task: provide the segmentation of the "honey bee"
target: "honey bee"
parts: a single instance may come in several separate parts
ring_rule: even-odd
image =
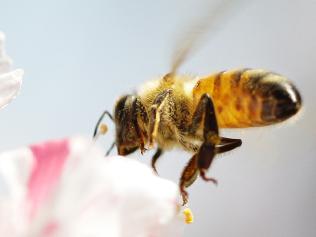
[[[96,126],[94,136],[96,135],[102,118],[107,114],[113,119],[116,129],[116,139],[112,146],[116,145],[118,154],[124,156],[128,155],[139,149],[142,154],[148,149],[157,146],[151,162],[152,168],[156,171],[156,162],[166,150],[177,147],[188,151],[192,156],[182,173],[179,184],[184,204],[188,202],[188,194],[186,190],[199,176],[204,180],[217,183],[216,179],[205,175],[217,154],[225,153],[242,145],[242,139],[222,137],[220,133],[220,128],[236,128],[259,127],[279,123],[295,115],[300,109],[302,105],[301,97],[295,86],[284,76],[262,69],[250,69],[246,68],[230,70],[214,73],[208,76],[194,77],[177,74],[176,70],[182,62],[176,59],[172,71],[161,78],[145,83],[137,93],[124,95],[119,98],[114,107],[114,117],[107,110],[103,113]],[[183,52],[182,58],[187,55]]]

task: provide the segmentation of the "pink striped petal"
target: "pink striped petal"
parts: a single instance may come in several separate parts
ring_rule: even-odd
[[[53,191],[56,184],[59,179],[62,172],[62,169],[69,153],[69,149],[68,140],[62,140],[60,141],[51,141],[43,144],[31,146],[30,148],[34,156],[35,162],[28,181],[28,193],[27,195],[30,207],[30,214],[32,218],[41,204]]]
[[[11,196],[0,193],[0,199],[8,205],[0,205],[0,218],[0,236],[10,236],[14,237],[25,236],[43,237],[94,236],[124,237],[139,236],[154,236],[159,237],[178,236],[181,230],[178,214],[178,188],[176,184],[156,176],[149,167],[137,161],[120,157],[110,157],[104,158],[102,150],[95,147],[89,140],[78,137],[56,141],[51,141],[10,152],[0,155],[0,182],[2,175],[4,183],[15,188],[17,184],[21,186],[19,192],[7,192]],[[15,195],[20,198],[12,199]]]

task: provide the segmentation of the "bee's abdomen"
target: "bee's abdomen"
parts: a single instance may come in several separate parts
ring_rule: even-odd
[[[299,93],[292,83],[282,76],[271,72],[259,69],[241,69],[237,70],[233,70],[217,73],[199,80],[194,89],[194,98],[196,102],[202,94],[207,93],[211,95],[216,108],[218,122],[220,127],[232,128],[237,127],[242,127],[263,126],[283,121],[297,113],[301,106],[301,98]]]

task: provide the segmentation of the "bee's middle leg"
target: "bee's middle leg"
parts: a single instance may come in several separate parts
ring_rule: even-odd
[[[152,158],[151,164],[152,168],[157,175],[158,173],[156,167],[156,163],[159,158],[163,153],[163,150],[159,147],[158,147],[155,153]]]

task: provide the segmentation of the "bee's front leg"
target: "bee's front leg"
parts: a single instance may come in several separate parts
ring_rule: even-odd
[[[160,93],[155,99],[150,109],[149,124],[149,146],[151,146],[152,148],[155,139],[157,135],[160,121],[162,110],[162,108],[170,95],[172,92],[171,88]]]

